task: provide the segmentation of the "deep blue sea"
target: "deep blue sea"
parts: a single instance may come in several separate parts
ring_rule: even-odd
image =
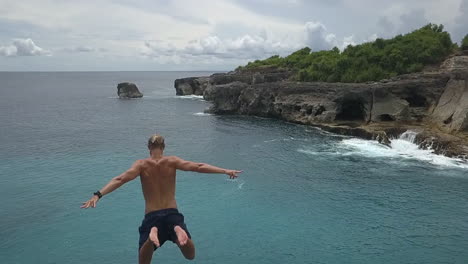
[[[371,141],[333,135],[314,128],[270,119],[238,116],[215,116],[202,113],[210,104],[195,96],[176,97],[173,83],[176,78],[211,74],[207,72],[111,72],[13,73],[1,72],[0,80],[0,263],[137,263],[138,229],[144,214],[144,203],[138,178],[103,198],[95,209],[81,210],[80,205],[112,178],[128,168],[134,160],[147,157],[146,140],[152,133],[160,133],[166,137],[166,154],[232,169],[241,169],[245,172],[235,181],[222,175],[179,172],[177,180],[177,199],[196,246],[196,258],[193,263],[213,264],[272,263],[354,263],[359,264],[396,263],[468,263],[468,164],[417,149],[411,142],[411,134],[394,141],[391,149]],[[176,246],[169,242],[155,252],[153,263],[186,263]],[[145,95],[143,99],[117,100],[116,84],[123,81],[135,82]]]

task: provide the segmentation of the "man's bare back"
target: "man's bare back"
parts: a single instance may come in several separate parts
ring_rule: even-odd
[[[171,240],[178,245],[183,255],[188,259],[193,259],[195,256],[195,247],[190,235],[184,222],[184,217],[177,209],[177,203],[175,199],[176,170],[190,171],[202,173],[219,173],[226,174],[232,179],[239,176],[236,174],[243,172],[236,170],[229,170],[217,167],[204,163],[198,163],[184,160],[175,156],[163,156],[165,144],[162,136],[155,134],[148,141],[148,148],[150,151],[150,157],[142,160],[138,160],[126,171],[120,175],[114,178],[100,190],[95,193],[93,197],[82,205],[81,208],[86,208],[95,207],[100,198],[139,176],[145,201],[145,217],[139,229],[140,233],[139,263],[150,263],[152,258],[153,251],[160,246],[167,240]]]
[[[192,171],[196,172],[215,173],[224,173],[230,175],[231,178],[235,178],[240,171],[236,171],[226,170],[206,164],[182,160],[181,158],[174,156],[163,156],[160,158],[149,158],[137,161],[137,166],[140,166],[140,178],[142,186],[142,189],[145,200],[145,213],[166,208],[177,208],[177,204],[175,198],[176,174],[176,170]]]
[[[177,204],[175,198],[176,172],[176,168],[174,165],[174,157],[163,157],[159,159],[148,158],[137,162],[141,162],[141,166],[140,180],[145,201],[145,213],[167,208],[177,208]]]

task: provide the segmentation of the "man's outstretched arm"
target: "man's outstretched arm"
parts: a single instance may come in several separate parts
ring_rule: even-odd
[[[134,179],[141,174],[141,163],[140,161],[136,161],[132,166],[132,167],[120,175],[112,179],[101,189],[99,191],[102,195],[103,196],[115,190],[120,187],[127,182],[128,182]],[[92,198],[82,204],[81,208],[97,207],[96,206],[97,202],[100,198],[96,195],[95,194]]]
[[[173,157],[174,165],[176,169],[186,171],[190,171],[202,173],[212,173],[227,174],[232,179],[237,178],[238,174],[242,172],[241,170],[233,170],[225,169],[204,163],[200,163],[189,161],[187,161],[177,157]]]

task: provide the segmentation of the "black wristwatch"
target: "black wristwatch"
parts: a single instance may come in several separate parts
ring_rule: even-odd
[[[102,198],[103,195],[102,195],[100,191],[97,191],[93,194],[96,195],[97,195],[99,199]]]

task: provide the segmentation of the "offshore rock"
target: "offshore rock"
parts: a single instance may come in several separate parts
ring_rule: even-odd
[[[204,99],[213,102],[209,112],[217,114],[236,114],[278,118],[290,122],[316,126],[331,132],[375,140],[388,145],[392,139],[397,137],[407,130],[421,131],[416,141],[423,148],[433,148],[436,153],[451,156],[468,157],[468,56],[458,55],[450,58],[433,71],[402,75],[377,82],[354,83],[297,82],[291,79],[293,73],[284,69],[264,68],[248,71],[214,74],[208,77],[179,79],[175,84],[178,95],[189,93],[202,85],[196,84],[197,88],[178,93],[186,79],[191,82],[208,83],[199,93],[203,94]]]
[[[134,83],[125,82],[123,83],[119,83],[117,86],[117,91],[119,98],[123,99],[130,98],[139,98],[143,97],[143,94],[139,91],[137,87]]]

